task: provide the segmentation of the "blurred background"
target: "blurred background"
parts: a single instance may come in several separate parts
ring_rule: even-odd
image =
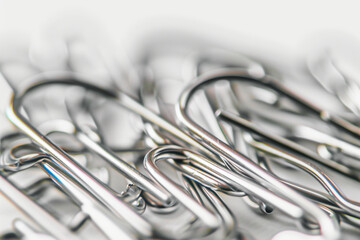
[[[266,1],[175,1],[156,0],[150,1],[115,1],[106,0],[80,1],[65,0],[59,1],[37,0],[32,1],[8,0],[0,0],[0,61],[5,61],[17,55],[29,46],[35,46],[36,50],[54,52],[56,45],[46,44],[56,39],[62,39],[68,36],[80,35],[87,42],[104,47],[113,54],[131,63],[137,51],[141,51],[140,47],[150,41],[149,45],[164,38],[165,43],[170,37],[175,41],[180,41],[190,36],[201,41],[216,42],[231,49],[235,49],[243,54],[276,68],[292,68],[302,62],[317,45],[330,41],[335,44],[345,39],[347,45],[350,40],[357,43],[360,36],[358,25],[360,18],[357,1],[328,1],[324,0],[312,1],[288,1],[284,0]]]
[[[132,41],[141,35],[162,28],[169,28],[175,31],[194,31],[200,34],[205,34],[210,37],[217,37],[230,42],[235,35],[237,44],[254,49],[268,50],[280,48],[287,53],[301,53],[299,48],[306,39],[330,32],[336,32],[340,34],[351,34],[358,38],[360,34],[358,27],[360,17],[358,13],[358,1],[328,1],[324,0],[310,1],[288,1],[284,0],[266,1],[175,1],[156,0],[150,1],[111,1],[107,0],[89,1],[80,1],[65,0],[59,1],[37,0],[30,1],[8,0],[1,0],[0,5],[0,28],[1,40],[13,35],[19,35],[23,38],[27,38],[32,34],[54,23],[66,25],[81,26],[95,31],[100,29],[106,33],[112,41],[125,47],[132,44]]]

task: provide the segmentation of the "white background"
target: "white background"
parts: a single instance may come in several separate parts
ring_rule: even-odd
[[[273,44],[280,45],[289,51],[295,51],[301,42],[315,32],[333,30],[353,34],[360,38],[359,23],[360,18],[358,1],[328,1],[324,0],[288,1],[284,0],[268,1],[207,1],[203,0],[193,1],[169,1],[163,0],[141,1],[137,0],[129,1],[111,1],[107,0],[89,1],[60,0],[56,1],[46,0],[21,1],[17,0],[0,1],[0,36],[11,34],[28,34],[39,29],[45,24],[52,21],[60,16],[64,18],[68,16],[90,16],[103,27],[110,31],[114,38],[125,41],[136,33],[150,28],[154,26],[162,26],[178,24],[188,28],[212,28],[216,31],[221,29],[228,32],[236,33],[251,39],[260,40],[270,46]]]

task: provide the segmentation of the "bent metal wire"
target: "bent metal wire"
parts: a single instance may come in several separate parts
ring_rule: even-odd
[[[20,84],[13,84],[13,93],[6,116],[22,132],[2,137],[0,191],[41,229],[35,229],[22,219],[15,220],[13,226],[15,235],[3,234],[4,239],[12,237],[28,239],[79,239],[81,231],[87,231],[89,227],[84,223],[91,222],[107,239],[254,239],[255,234],[238,222],[245,216],[236,216],[237,209],[229,201],[245,200],[244,208],[250,207],[262,210],[249,216],[264,218],[273,215],[283,216],[289,222],[301,228],[286,226],[275,232],[270,238],[275,240],[286,239],[341,239],[342,225],[347,224],[359,229],[360,203],[345,196],[340,187],[327,171],[359,182],[358,163],[360,130],[355,124],[331,114],[293,92],[280,82],[266,75],[263,67],[255,62],[224,51],[212,51],[203,54],[199,52],[186,56],[188,70],[187,77],[195,73],[196,80],[184,89],[175,107],[175,114],[169,122],[168,118],[147,108],[157,101],[158,89],[152,85],[156,78],[144,82],[149,89],[140,89],[141,103],[120,90],[103,88],[87,82],[87,78],[73,72],[43,72]],[[131,111],[142,118],[142,134],[145,154],[137,152],[138,159],[131,164],[126,157],[120,157],[114,146],[108,146],[101,130],[106,123],[98,120],[93,113],[105,103],[98,99],[106,99]],[[240,107],[242,98],[234,99],[236,103],[227,101],[228,96],[237,97],[234,83],[241,89],[242,83],[269,90],[279,98],[286,98],[305,111],[295,115],[307,122],[307,115],[314,117],[324,125],[333,127],[336,131],[323,132],[306,126],[298,125],[292,128],[291,137],[277,135],[258,126],[255,120],[262,119],[280,128],[289,129],[289,125],[283,123],[275,117],[266,115],[263,109],[272,108],[275,115],[290,116],[292,112],[283,111],[274,104],[254,104],[258,109]],[[66,87],[63,101],[67,119],[47,119],[45,115],[40,126],[35,125],[26,114],[25,100],[32,93],[42,94],[54,86],[59,88]],[[277,162],[284,171],[293,171],[297,168],[307,173],[320,183],[325,192],[283,177],[270,165]],[[127,179],[126,191],[120,193],[112,187],[107,176],[95,173],[87,161],[107,166],[106,174],[115,171]],[[62,200],[74,208],[70,225],[58,219],[65,217],[50,210],[44,202],[51,203],[50,199]],[[25,187],[18,184],[24,180],[21,175],[29,172],[38,178],[29,182]],[[347,161],[336,161],[333,148],[351,160]],[[66,148],[51,138],[54,133],[60,133],[62,142],[67,142]],[[207,71],[215,63],[217,67],[236,66],[211,73]],[[314,152],[300,141],[308,140],[316,147]],[[228,82],[226,90],[218,86],[220,82]],[[261,99],[261,92],[254,91],[255,98]],[[233,141],[236,132],[242,144]],[[46,108],[35,106],[38,111],[46,113]],[[252,74],[254,66],[262,74]],[[145,54],[148,62],[154,56]],[[63,210],[59,203],[54,207]],[[80,144],[83,148],[76,148],[75,144]],[[201,114],[201,123],[196,121]],[[194,109],[198,115],[193,118]]]

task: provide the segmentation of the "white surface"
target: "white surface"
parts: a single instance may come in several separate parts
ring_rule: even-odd
[[[303,1],[288,1],[284,0],[266,1],[241,1],[237,0],[225,1],[192,1],[188,0],[175,2],[163,0],[143,1],[130,1],[102,0],[88,1],[82,0],[78,1],[66,0],[57,1],[39,0],[30,1],[4,0],[0,2],[0,33],[3,35],[15,33],[28,34],[45,24],[60,16],[64,19],[70,16],[91,16],[95,21],[87,23],[91,25],[98,21],[115,37],[124,41],[128,40],[134,33],[146,30],[155,25],[171,25],[175,23],[187,28],[195,28],[201,26],[216,31],[222,30],[234,33],[240,34],[248,39],[253,39],[269,46],[275,44],[295,51],[304,38],[315,32],[326,30],[338,30],[360,36],[358,25],[360,18],[358,13],[359,1],[329,1],[323,0],[313,1],[309,0]]]

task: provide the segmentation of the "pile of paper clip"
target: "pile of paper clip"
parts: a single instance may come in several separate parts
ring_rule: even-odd
[[[358,239],[360,235],[360,203],[355,200],[360,177],[360,82],[347,68],[347,63],[337,49],[327,49],[306,59],[303,70],[306,74],[303,80],[295,82],[283,81],[282,69],[274,69],[241,54],[238,50],[202,43],[163,41],[142,46],[130,64],[116,62],[99,51],[76,39],[58,40],[49,47],[39,43],[26,48],[23,55],[19,54],[0,63],[2,81],[11,87],[12,95],[6,110],[6,117],[15,127],[1,136],[0,192],[24,214],[25,218],[9,219],[1,213],[1,221],[12,221],[12,227],[2,232],[1,239],[255,239],[317,239]]]

